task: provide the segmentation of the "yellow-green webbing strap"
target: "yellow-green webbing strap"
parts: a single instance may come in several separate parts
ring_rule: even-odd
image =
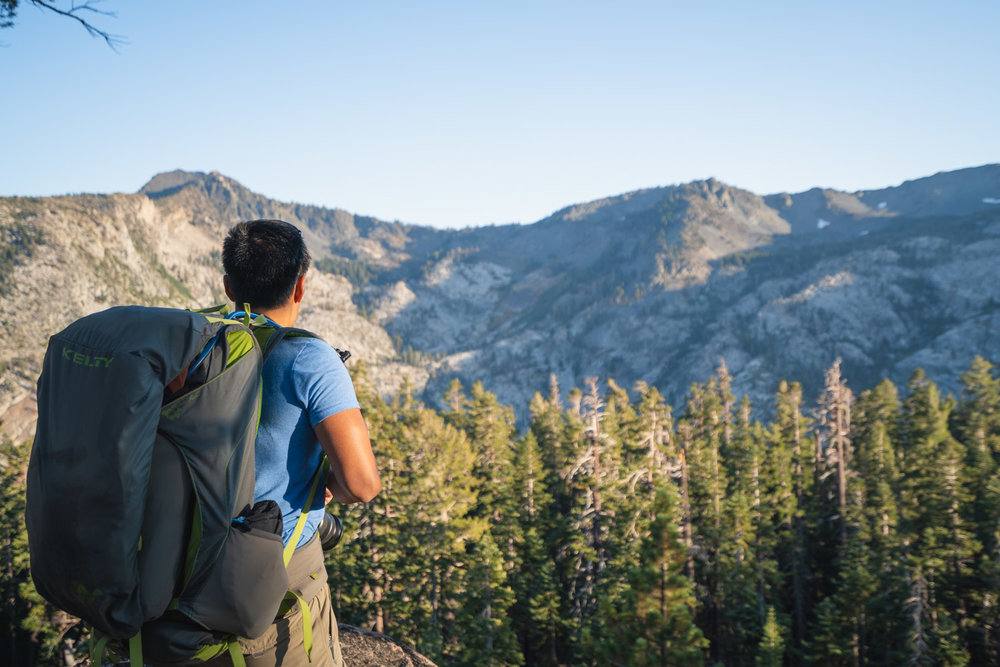
[[[316,492],[325,470],[327,461],[324,455],[320,462],[302,511],[298,519],[293,533],[284,549],[283,557],[286,569],[301,537]],[[311,663],[312,635],[312,628],[311,613],[307,602],[299,595],[290,589],[286,594],[281,608],[291,607],[288,603],[297,602],[301,611],[301,615],[303,638],[303,645],[308,659]]]
[[[246,667],[245,659],[240,649],[239,641],[233,640],[228,643],[228,649],[233,666],[234,667]]]
[[[189,309],[190,312],[201,314],[210,314],[219,313],[223,318],[232,311],[227,303],[224,303],[209,307],[200,309]]]
[[[215,644],[209,644],[200,646],[198,650],[189,658],[192,664],[196,663],[209,662],[228,652],[230,656],[233,667],[246,667],[245,659],[241,651],[238,639],[231,635],[228,640]]]
[[[324,473],[326,460],[324,456],[321,460],[314,478],[302,511],[298,519],[293,533],[285,547],[283,553],[283,559],[286,569],[296,548],[305,526],[310,508],[320,481]]]
[[[311,663],[311,650],[313,645],[311,612],[308,604],[303,598],[293,591],[288,591],[282,604],[294,602],[298,604],[301,612],[301,616],[303,639],[303,646],[307,656],[307,660]]]
[[[110,637],[106,636],[102,636],[95,641],[96,630],[92,632],[90,643],[90,655],[91,665],[98,666],[102,665],[104,656],[105,655]]]
[[[110,636],[101,636],[94,640],[97,634],[96,629],[92,634],[90,641],[90,659],[91,665],[98,666],[103,664],[105,655],[109,648]],[[141,631],[129,639],[128,643],[129,647],[129,664],[133,666],[142,667],[143,663],[142,652]]]
[[[143,663],[142,653],[141,632],[139,632],[129,639],[129,655],[130,665],[133,667],[142,667]]]

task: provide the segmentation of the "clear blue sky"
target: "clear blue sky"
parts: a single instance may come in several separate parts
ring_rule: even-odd
[[[557,1],[298,1],[283,3],[242,0],[147,2],[107,0],[100,5],[118,18],[91,17],[96,24],[129,40],[117,54],[73,23],[22,3],[16,26],[0,33],[0,195],[135,191],[157,172],[176,169],[222,172],[270,198],[335,207],[392,220],[451,227],[541,219],[562,206],[645,187],[713,177],[760,194],[821,186],[849,190],[883,187],[940,171],[1000,161],[1000,2],[839,1],[617,2]]]

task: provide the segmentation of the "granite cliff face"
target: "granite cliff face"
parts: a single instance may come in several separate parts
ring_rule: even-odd
[[[83,315],[115,305],[131,303],[181,307],[201,307],[226,301],[221,282],[220,248],[223,236],[233,221],[248,217],[290,217],[289,207],[256,197],[231,180],[215,175],[199,175],[197,187],[179,187],[169,197],[154,189],[151,193],[29,198],[0,198],[0,239],[4,239],[0,267],[0,421],[0,432],[18,441],[32,436],[35,414],[34,389],[48,337]],[[365,359],[371,381],[380,391],[391,392],[399,385],[402,368],[418,382],[426,378],[425,370],[400,364],[387,332],[359,314],[351,298],[352,287],[346,278],[314,270],[308,279],[309,298],[302,311],[300,323],[337,346],[351,350],[356,359]],[[322,258],[328,241],[313,236],[301,217],[294,219],[303,226],[311,244]],[[154,178],[148,188],[175,175]]]
[[[444,230],[380,221],[342,211],[273,201],[217,173],[170,172],[156,176],[137,194],[0,199],[0,317],[0,414],[3,432],[17,440],[31,436],[34,384],[47,336],[83,314],[124,302],[194,307],[222,301],[218,250],[227,227],[241,219],[276,216],[300,226],[316,259],[301,323],[363,360],[377,389],[389,394],[406,376],[429,403],[436,403],[452,379],[479,380],[524,415],[532,393],[547,390],[553,373],[565,391],[590,376],[611,377],[627,388],[640,379],[655,385],[677,405],[692,382],[706,380],[722,357],[735,378],[734,388],[765,408],[781,379],[795,379],[814,392],[831,362],[841,356],[845,375],[856,390],[888,377],[901,384],[918,365],[949,390],[975,354],[1000,361],[1000,164],[932,175],[886,189],[849,193],[821,189],[761,196],[712,180],[633,192],[563,209],[534,224]]]
[[[580,385],[586,376],[612,377],[627,388],[640,379],[655,385],[677,405],[692,382],[706,380],[723,357],[735,379],[734,388],[766,408],[781,379],[797,379],[815,396],[825,369],[840,356],[847,379],[860,391],[885,376],[902,385],[918,365],[949,390],[975,354],[1000,360],[997,269],[1000,261],[1000,165],[935,175],[882,190],[850,193],[822,190],[762,197],[712,181],[642,191],[568,208],[532,225],[456,231],[422,266],[404,264],[361,291],[376,304],[374,314],[389,332],[434,355],[427,397],[440,396],[453,375],[467,382],[483,377],[489,387],[523,411],[532,392],[546,389],[552,372],[564,388]]]

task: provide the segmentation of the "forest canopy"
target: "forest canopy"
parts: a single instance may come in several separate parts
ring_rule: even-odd
[[[383,491],[371,504],[338,508],[345,525],[344,541],[328,555],[329,580],[340,622],[387,633],[444,665],[770,665],[999,664],[998,599],[1000,584],[1000,382],[991,363],[977,357],[963,376],[960,397],[942,396],[933,381],[917,370],[903,392],[887,380],[855,397],[834,363],[816,407],[806,408],[799,383],[781,382],[773,415],[763,424],[746,398],[736,399],[724,363],[707,382],[693,385],[682,408],[673,411],[656,389],[641,382],[630,390],[593,378],[564,395],[556,384],[532,399],[530,426],[519,434],[512,411],[479,383],[467,388],[453,382],[443,411],[428,409],[406,391],[386,402],[366,386],[363,367],[354,372],[383,479]],[[30,582],[23,522],[23,471],[29,447],[6,444],[4,451],[1,546],[4,560],[4,660],[12,664],[66,664],[83,649],[88,630],[38,598]]]

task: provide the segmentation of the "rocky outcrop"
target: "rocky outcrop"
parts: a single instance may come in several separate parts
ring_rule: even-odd
[[[339,631],[342,654],[346,667],[436,667],[434,663],[410,648],[402,645],[382,634],[364,630],[348,625],[340,624]]]

